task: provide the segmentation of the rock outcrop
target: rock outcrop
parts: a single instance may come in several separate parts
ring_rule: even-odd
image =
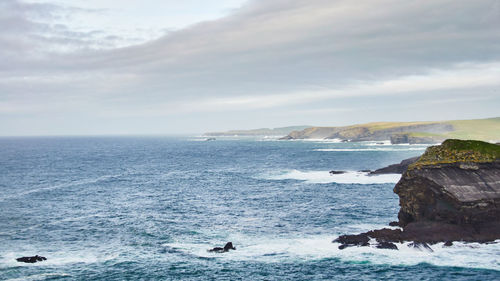
[[[418,157],[414,157],[407,159],[403,160],[398,164],[393,164],[383,168],[378,169],[374,171],[370,172],[370,175],[385,174],[402,174],[407,170],[408,166],[415,163],[420,157],[421,156],[416,156]]]
[[[34,255],[36,256],[31,256],[18,258],[15,260],[19,262],[30,263],[35,263],[40,261],[44,261],[48,259],[42,256]]]
[[[228,242],[223,248],[221,247],[216,247],[212,249],[208,250],[208,252],[212,252],[221,253],[228,252],[230,250],[235,250],[237,249],[233,246],[232,242]]]
[[[500,220],[500,146],[492,144],[476,141],[447,140],[440,146],[429,147],[417,162],[411,165],[394,188],[394,192],[400,197],[399,223],[403,227],[413,222],[420,222],[431,221],[461,225],[475,225]]]
[[[477,141],[446,140],[442,145],[429,147],[423,155],[414,163],[410,164],[400,180],[395,186],[394,191],[400,197],[399,225],[402,229],[388,229],[376,230],[356,235],[344,235],[342,240],[338,239],[334,241],[345,245],[344,241],[349,241],[350,236],[357,237],[364,236],[375,239],[379,242],[390,242],[413,241],[420,247],[426,248],[423,243],[429,243],[446,242],[447,246],[453,241],[486,242],[500,239],[500,146],[493,144]]]

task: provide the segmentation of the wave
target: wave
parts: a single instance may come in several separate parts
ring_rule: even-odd
[[[392,174],[374,175],[370,176],[367,172],[349,171],[345,173],[332,175],[327,171],[308,171],[290,170],[288,171],[284,171],[277,174],[264,175],[264,178],[270,180],[297,180],[304,181],[307,183],[314,183],[321,184],[332,183],[355,184],[372,184],[393,183],[397,183],[402,175],[398,174]]]
[[[83,263],[88,264],[105,262],[111,260],[117,259],[120,254],[118,251],[111,251],[107,250],[97,251],[62,251],[51,253],[46,253],[42,252],[37,254],[47,257],[47,261],[32,263],[34,264],[17,262],[16,258],[33,255],[34,254],[25,254],[36,252],[32,250],[31,251],[11,252],[3,253],[0,259],[0,268],[7,268],[23,266],[58,266],[70,264]]]
[[[232,241],[237,249],[223,254],[210,253],[206,250],[222,243],[218,241],[211,244],[203,243],[167,243],[162,246],[170,247],[181,253],[192,255],[202,258],[214,258],[233,261],[249,261],[272,262],[303,260],[318,260],[328,258],[336,258],[348,262],[356,262],[377,264],[400,265],[410,266],[422,263],[427,263],[439,266],[448,266],[500,270],[500,265],[497,259],[492,259],[500,250],[500,240],[493,244],[466,243],[456,242],[450,247],[443,247],[443,242],[430,246],[434,252],[407,247],[409,243],[396,243],[399,250],[378,249],[373,245],[366,247],[349,247],[343,250],[338,249],[339,243],[332,243],[336,236],[322,235],[303,237],[290,237],[286,238],[272,237],[251,237],[239,234],[229,235],[228,241]]]
[[[120,177],[124,175],[125,174],[119,174],[115,175],[107,175],[94,178],[78,180],[67,183],[50,186],[33,189],[23,192],[0,198],[0,201],[5,201],[3,200],[21,197],[31,194],[41,192],[71,187],[89,184],[92,184]]]
[[[350,152],[369,151],[423,151],[427,148],[425,147],[416,147],[396,148],[385,148],[380,147],[376,148],[330,148],[318,149],[314,149],[314,151],[333,152]]]
[[[4,281],[28,281],[43,280],[47,280],[63,278],[69,277],[71,276],[70,274],[62,273],[43,273],[41,274],[36,274],[32,275],[24,276],[20,278],[7,279]]]

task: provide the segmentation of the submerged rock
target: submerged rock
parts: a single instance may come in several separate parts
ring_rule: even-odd
[[[339,171],[333,170],[329,172],[331,176],[332,175],[339,174],[343,174],[347,172],[345,171]]]
[[[221,253],[228,252],[230,250],[235,250],[237,249],[233,246],[232,242],[228,242],[223,248],[219,247],[216,247],[207,251],[212,252]]]
[[[398,250],[398,248],[394,243],[382,241],[383,242],[379,242],[376,246],[376,248],[383,249],[384,249]]]
[[[443,246],[445,247],[449,247],[453,245],[453,242],[451,241],[446,241]]]
[[[20,262],[29,263],[35,263],[40,261],[44,261],[48,259],[42,256],[34,255],[36,256],[33,256],[17,258],[16,261]]]

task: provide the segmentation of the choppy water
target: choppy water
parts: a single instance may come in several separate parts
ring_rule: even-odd
[[[356,170],[375,169],[422,153],[425,146],[379,145],[372,143],[341,143],[318,141],[277,141],[270,139],[237,139],[225,138],[205,143],[196,138],[138,137],[114,137],[61,138],[0,138],[0,279],[11,280],[269,280],[500,280],[500,243],[486,245],[457,243],[449,248],[433,245],[434,252],[419,251],[399,244],[400,251],[352,247],[341,251],[331,241],[341,234],[364,231],[385,226],[397,217],[398,199],[391,189],[400,176],[386,175],[371,177]],[[16,257],[37,254],[46,256],[49,260],[36,264],[22,264],[15,261]],[[231,240],[238,250],[223,254],[208,253],[206,249],[223,244]],[[328,170],[348,170],[348,174],[329,176]]]

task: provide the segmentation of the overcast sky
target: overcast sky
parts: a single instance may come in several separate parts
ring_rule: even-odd
[[[363,122],[468,119],[500,116],[500,0],[435,0],[431,1],[369,0],[364,1],[340,0],[182,0],[55,0],[37,1],[0,0],[0,135],[161,134],[180,134],[222,130],[299,125],[345,125]]]

